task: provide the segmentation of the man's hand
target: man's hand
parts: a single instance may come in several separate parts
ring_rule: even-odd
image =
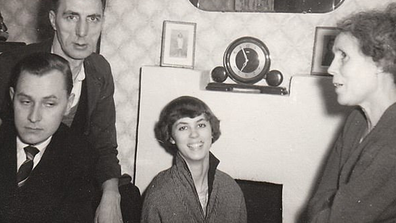
[[[106,181],[102,184],[103,192],[102,197],[99,205],[96,211],[95,218],[95,223],[123,223],[121,209],[120,205],[121,199],[120,194],[118,190],[118,179],[114,178]]]

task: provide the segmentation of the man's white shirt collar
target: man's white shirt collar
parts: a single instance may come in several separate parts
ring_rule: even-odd
[[[17,171],[19,168],[23,163],[26,159],[26,154],[24,150],[25,147],[29,146],[29,144],[23,143],[18,136],[16,140],[17,154]],[[36,145],[30,145],[36,147],[39,151],[39,153],[35,156],[33,161],[34,165],[33,168],[38,164],[46,149],[50,142],[52,138],[52,136],[43,142]]]

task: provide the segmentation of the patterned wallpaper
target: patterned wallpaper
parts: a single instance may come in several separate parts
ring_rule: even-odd
[[[52,32],[48,18],[47,12],[49,7],[48,0],[20,0],[16,1],[10,0],[0,0],[0,11],[4,17],[4,21],[8,27],[9,37],[7,41],[12,41],[29,43],[36,42],[49,37]]]
[[[187,0],[108,0],[108,6],[106,10],[106,18],[101,47],[101,51],[111,64],[116,86],[116,92],[115,96],[117,113],[117,126],[119,145],[119,157],[124,172],[133,173],[134,151],[135,143],[140,67],[147,65],[159,65],[161,48],[162,24],[164,20],[195,22],[197,26],[195,61],[195,69],[209,71],[216,66],[222,65],[223,50],[235,39],[242,36],[253,36],[259,38],[266,44],[270,51],[272,63],[271,68],[280,70],[286,79],[282,85],[287,87],[290,76],[310,73],[315,31],[315,26],[333,26],[337,20],[353,12],[378,7],[380,8],[395,0],[383,0],[379,1],[365,0],[347,0],[334,12],[323,14],[252,13],[236,13],[208,12],[197,9]],[[45,21],[48,15],[42,14],[43,8],[46,8],[46,4],[38,4],[47,0],[0,0],[0,10],[10,31],[9,41],[23,41],[29,43],[37,41],[47,32],[45,22],[34,22],[39,18]]]

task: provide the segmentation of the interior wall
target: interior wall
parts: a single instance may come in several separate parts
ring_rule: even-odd
[[[116,92],[115,96],[117,113],[117,126],[119,146],[119,158],[124,172],[133,173],[134,155],[140,67],[144,65],[158,65],[160,60],[162,26],[163,20],[197,22],[195,69],[207,71],[222,64],[223,53],[227,46],[235,39],[242,36],[254,36],[264,41],[270,51],[272,62],[271,69],[281,70],[285,77],[283,85],[287,86],[290,76],[310,73],[315,31],[315,26],[333,26],[337,20],[353,12],[373,8],[381,8],[393,0],[374,1],[370,0],[347,0],[334,12],[323,14],[250,13],[232,13],[208,12],[197,9],[187,0],[108,0],[105,14],[106,18],[101,47],[101,51],[111,64],[116,86]],[[47,16],[42,14],[38,4],[47,0],[0,0],[0,10],[9,29],[10,35],[8,41],[22,41],[28,43],[37,42],[40,32],[44,32],[38,24],[38,19],[46,20]]]
[[[348,0],[335,11],[327,14],[248,13],[234,13],[208,12],[197,9],[187,0],[109,0],[106,11],[106,20],[102,42],[102,52],[112,65],[116,82],[117,125],[119,144],[120,159],[124,171],[132,173],[133,167],[137,106],[139,85],[139,70],[144,65],[159,65],[161,48],[162,26],[164,20],[184,21],[197,23],[195,69],[207,71],[222,64],[223,53],[228,45],[237,38],[243,36],[254,36],[265,42],[270,51],[272,63],[271,68],[279,70],[285,75],[284,87],[288,85],[290,77],[294,75],[310,73],[315,31],[315,26],[333,26],[337,20],[353,12],[377,7],[381,8],[388,3],[396,0],[383,0],[379,1],[365,0]]]
[[[0,0],[0,11],[8,28],[9,35],[8,42],[20,42],[31,43],[39,41],[50,37],[52,32],[52,28],[50,26],[47,13],[49,5],[49,0],[20,0],[16,1],[12,0]]]

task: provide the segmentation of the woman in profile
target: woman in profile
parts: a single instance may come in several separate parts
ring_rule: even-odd
[[[327,72],[332,75],[338,102],[342,105],[357,106],[347,119],[344,127],[332,150],[320,182],[316,191],[309,203],[308,210],[309,222],[325,223],[332,222],[337,223],[396,222],[396,83],[396,4],[392,4],[384,11],[372,11],[357,13],[347,18],[338,24],[339,34],[336,38],[333,48],[335,56]]]
[[[155,127],[156,138],[165,148],[170,150],[175,156],[174,163],[171,168],[161,172],[153,179],[147,190],[143,205],[142,222],[152,223],[157,222],[169,223],[186,222],[213,222],[242,223],[247,222],[246,208],[243,194],[235,180],[225,173],[217,169],[219,161],[210,151],[212,144],[220,137],[220,130],[219,121],[206,104],[197,98],[186,96],[182,96],[171,101],[162,111]]]

